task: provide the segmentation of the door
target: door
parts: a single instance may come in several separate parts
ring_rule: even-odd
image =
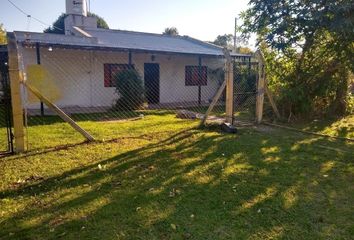
[[[147,102],[150,104],[156,104],[160,102],[160,69],[159,64],[151,63],[145,63],[144,66],[144,75],[145,91]]]

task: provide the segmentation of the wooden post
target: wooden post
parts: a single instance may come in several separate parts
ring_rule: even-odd
[[[256,57],[258,60],[258,77],[257,88],[256,107],[256,123],[258,123],[258,124],[262,122],[263,114],[264,97],[265,89],[265,63],[263,55],[261,51],[259,49],[256,53]]]
[[[225,77],[224,81],[221,86],[218,90],[211,103],[200,124],[200,126],[206,125],[205,124],[205,123],[212,110],[221,96],[225,88],[229,83],[229,97],[230,95],[230,74],[229,76],[230,62],[232,68],[232,60],[228,49],[223,49],[226,60],[225,67]],[[231,107],[230,105],[230,98],[228,99],[229,101],[226,102],[226,112],[230,111],[229,112],[229,116],[231,116],[231,118],[227,118],[226,120],[228,123],[228,119],[232,121],[229,122],[232,123],[233,115],[233,95],[231,98]],[[233,85],[233,67],[232,70],[232,77],[231,75],[232,82],[231,84]],[[232,85],[231,91],[232,89],[232,96],[233,94],[233,87]]]
[[[77,131],[89,141],[93,141],[95,140],[93,136],[92,136],[87,132],[83,129],[73,120],[58,107],[47,98],[40,93],[37,89],[31,86],[25,82],[23,82],[23,85],[27,87],[27,89],[37,97],[43,102],[52,110],[58,114],[63,120],[69,124]]]
[[[268,90],[267,81],[266,79],[265,84],[265,89],[266,93],[271,105],[273,110],[275,114],[278,119],[281,119],[281,117],[278,109],[276,105],[272,95],[269,89]]]
[[[205,125],[206,121],[212,110],[216,104],[218,100],[221,96],[226,86],[226,81],[224,81],[221,86],[218,90],[212,101],[212,102],[209,107],[202,120],[200,124],[200,126],[201,126]]]
[[[233,103],[234,99],[233,86],[233,64],[229,51],[226,49],[224,49],[224,53],[226,58],[225,79],[226,83],[226,122],[229,123],[233,124],[233,116],[234,112]]]
[[[24,122],[22,101],[21,94],[21,83],[23,80],[23,76],[20,71],[19,66],[18,46],[17,45],[14,33],[8,33],[8,43],[9,65],[9,70],[11,93],[11,98],[13,119],[14,133],[14,143],[15,147],[14,152],[18,153],[26,151],[25,143],[25,139]]]

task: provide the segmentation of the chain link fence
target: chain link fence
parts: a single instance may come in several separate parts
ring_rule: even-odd
[[[0,154],[12,152],[12,140],[11,117],[11,97],[9,84],[8,65],[7,49],[6,46],[0,46]]]
[[[242,58],[235,61],[234,66],[234,104],[235,120],[248,121],[254,121],[255,117],[255,110],[257,93],[258,71],[258,63],[255,59],[251,58]]]
[[[81,127],[96,139],[106,141],[128,137],[141,137],[148,132],[153,135],[172,130],[183,130],[190,128],[197,127],[203,115],[207,110],[213,98],[225,79],[225,59],[221,56],[216,56],[146,52],[78,49],[54,46],[24,45],[20,47],[19,56],[26,83],[36,89],[49,100],[55,104]],[[81,143],[86,139],[37,98],[28,88],[22,87],[22,97],[24,106],[27,144],[27,150],[42,149]],[[254,121],[257,74],[257,63],[247,57],[239,57],[234,58],[234,101],[235,119]],[[218,101],[212,112],[210,119],[220,121],[225,117],[225,93]]]

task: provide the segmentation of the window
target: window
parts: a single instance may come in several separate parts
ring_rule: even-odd
[[[126,64],[104,64],[104,87],[115,87],[114,79],[114,75],[120,72],[125,71],[130,69],[134,69],[134,65]]]
[[[188,86],[206,86],[207,84],[207,67],[205,66],[186,66],[185,69],[185,85]]]

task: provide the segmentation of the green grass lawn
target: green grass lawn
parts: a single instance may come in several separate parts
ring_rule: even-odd
[[[173,114],[162,113],[153,115],[146,115],[142,120],[100,123],[93,119],[83,120],[78,123],[98,138],[104,138],[107,141],[73,146],[66,149],[49,151],[33,151],[27,155],[18,155],[0,159],[0,239],[351,239],[354,234],[354,143],[337,141],[266,127],[241,129],[238,135],[224,134],[215,129],[203,130],[195,128],[199,122],[176,119]],[[28,128],[29,136],[35,136],[31,142],[33,149],[54,146],[61,143],[81,143],[83,139],[60,122],[51,119],[50,125],[35,124]]]
[[[8,150],[7,139],[6,123],[5,116],[5,109],[0,101],[0,153]]]
[[[332,136],[350,138],[354,139],[354,115],[352,115],[347,117],[339,119],[314,120],[310,123],[295,124],[294,126],[298,128],[300,128],[307,131],[311,131],[328,135]]]
[[[7,150],[7,135],[6,128],[0,127],[0,152],[8,151]]]

